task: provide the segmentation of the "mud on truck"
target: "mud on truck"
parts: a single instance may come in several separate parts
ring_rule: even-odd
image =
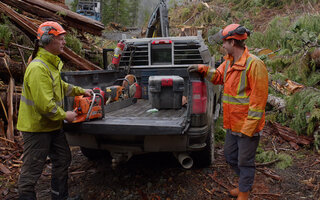
[[[219,114],[220,106],[219,102],[221,87],[211,84],[197,73],[188,73],[187,69],[190,65],[197,64],[215,65],[209,51],[202,38],[201,33],[197,36],[125,39],[121,41],[124,46],[117,68],[97,71],[85,71],[63,72],[62,77],[66,82],[86,88],[91,88],[99,87],[103,91],[113,86],[117,81],[121,80],[129,74],[134,75],[136,80],[135,84],[136,92],[142,92],[137,96],[131,95],[108,104],[103,104],[104,117],[100,119],[89,120],[79,123],[64,123],[64,129],[70,145],[80,146],[82,153],[89,158],[92,158],[106,154],[111,155],[113,165],[126,161],[136,154],[151,152],[172,152],[184,168],[191,168],[194,164],[200,166],[207,166],[213,163],[214,157],[214,122]],[[66,110],[73,110],[74,98],[66,97],[64,105]],[[181,104],[183,98],[187,103]]]

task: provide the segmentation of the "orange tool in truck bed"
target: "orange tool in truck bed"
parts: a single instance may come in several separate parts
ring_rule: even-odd
[[[75,123],[87,121],[94,119],[103,118],[104,116],[103,100],[103,96],[101,94],[97,93],[93,93],[92,97],[76,96],[74,100],[74,111],[78,114],[74,121],[71,123]],[[95,98],[98,96],[100,99]]]

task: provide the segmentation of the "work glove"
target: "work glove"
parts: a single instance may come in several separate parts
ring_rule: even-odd
[[[189,73],[194,72],[198,72],[202,74],[203,75],[205,75],[207,72],[209,67],[205,65],[199,64],[195,64],[197,65],[192,65],[188,67],[188,71]]]

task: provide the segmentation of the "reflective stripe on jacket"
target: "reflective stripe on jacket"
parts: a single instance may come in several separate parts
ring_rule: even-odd
[[[39,48],[36,58],[28,65],[24,77],[23,89],[21,97],[19,111],[17,127],[18,130],[26,132],[47,132],[57,130],[62,128],[62,121],[67,116],[63,108],[63,104],[64,96],[73,96],[83,94],[85,90],[79,87],[76,87],[61,80],[60,72],[63,66],[62,62],[58,56],[54,55],[42,48]]]
[[[224,91],[222,99],[223,101],[223,123],[225,129],[230,129],[234,132],[242,133],[251,137],[252,136],[263,129],[265,122],[265,108],[268,96],[268,73],[265,64],[259,58],[249,53],[247,47],[239,60],[232,65],[233,59],[230,55],[225,56],[225,60],[217,69],[211,68],[207,71],[206,78],[214,84],[224,84]]]

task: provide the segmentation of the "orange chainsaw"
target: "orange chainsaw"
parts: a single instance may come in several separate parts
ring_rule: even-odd
[[[78,114],[75,119],[72,123],[77,123],[91,120],[92,119],[100,119],[104,117],[104,109],[102,103],[103,101],[104,103],[103,97],[101,94],[97,93],[93,93],[93,96],[91,97],[77,96],[74,99],[74,105],[73,107],[75,112]],[[100,99],[95,98],[98,96]]]

